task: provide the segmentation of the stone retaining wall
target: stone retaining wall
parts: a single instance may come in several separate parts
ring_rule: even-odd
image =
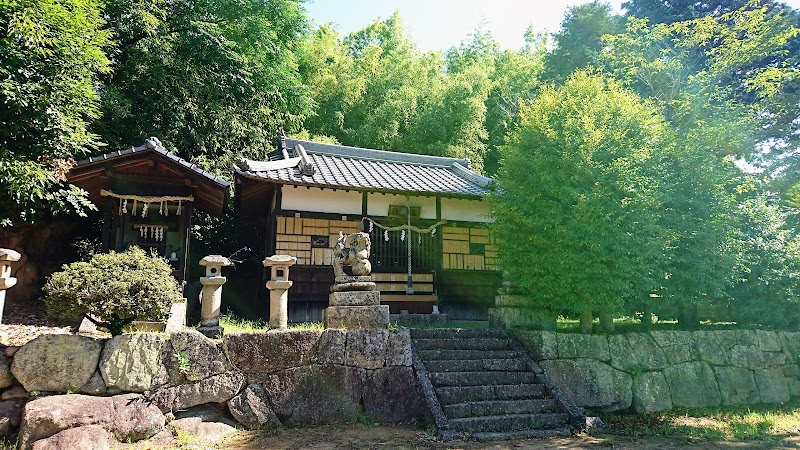
[[[800,395],[800,333],[753,330],[722,330],[718,331],[657,331],[612,335],[594,335],[532,331],[516,331],[518,338],[552,381],[576,404],[593,410],[605,412],[632,409],[639,413],[667,410],[677,407],[705,407],[709,406],[785,402]]]
[[[389,422],[409,422],[422,416],[421,399],[412,366],[410,334],[407,330],[364,329],[349,331],[330,329],[227,334],[221,342],[208,339],[196,331],[184,331],[171,334],[145,333],[125,334],[105,341],[77,335],[43,335],[18,348],[0,349],[0,436],[13,437],[19,425],[20,448],[29,448],[38,440],[44,440],[67,429],[99,425],[120,441],[145,439],[160,431],[171,413],[206,404],[220,404],[240,423],[249,429],[301,425],[353,422],[363,414],[374,420]],[[111,414],[87,414],[87,411],[115,411]],[[127,425],[119,423],[115,416],[126,417]]]

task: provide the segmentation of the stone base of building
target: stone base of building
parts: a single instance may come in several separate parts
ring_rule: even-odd
[[[370,306],[330,306],[323,311],[323,320],[325,328],[341,328],[349,330],[363,328],[388,328],[389,322],[389,305],[372,305]]]
[[[517,329],[530,329],[554,331],[556,328],[556,319],[555,314],[527,308],[515,307],[497,307],[490,308],[488,312],[490,327],[496,328]]]

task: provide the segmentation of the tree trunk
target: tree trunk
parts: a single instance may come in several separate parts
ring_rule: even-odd
[[[652,321],[652,308],[651,299],[647,298],[643,303],[643,314],[641,320],[641,325],[644,330],[650,330],[653,324]]]
[[[588,334],[592,332],[592,323],[593,319],[591,310],[585,310],[581,312],[580,321],[580,325],[579,329],[581,333]]]
[[[699,326],[699,321],[696,307],[692,305],[689,305],[682,308],[681,309],[678,315],[679,328],[685,330],[696,330]]]
[[[614,332],[615,328],[613,320],[613,315],[609,311],[601,310],[599,314],[599,327],[601,332],[606,333],[610,333]]]

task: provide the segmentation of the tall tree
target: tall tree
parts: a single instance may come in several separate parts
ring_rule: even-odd
[[[97,148],[101,141],[99,136],[89,131],[90,123],[99,116],[99,98],[95,88],[101,75],[109,72],[110,62],[106,54],[111,44],[100,7],[102,2],[92,0],[6,0],[0,2],[0,227],[20,220],[30,222],[40,217],[59,212],[82,212],[89,205],[82,190],[63,183],[67,171],[78,157]]]
[[[570,7],[566,12],[559,31],[554,36],[555,48],[546,56],[544,78],[550,81],[562,82],[575,70],[597,64],[603,43],[601,37],[607,34],[616,34],[624,31],[624,21],[622,17],[612,14],[611,4],[595,0],[591,2]]]
[[[297,130],[309,106],[297,69],[294,51],[306,26],[304,14],[297,0],[260,1],[256,0],[180,0],[169,2],[145,0],[133,2],[112,0],[106,3],[105,13],[116,40],[114,73],[103,85],[103,118],[93,127],[114,148],[126,147],[151,135],[158,136],[166,146],[203,167],[219,173],[226,172],[232,157],[243,154],[262,158],[281,128]]]
[[[486,101],[486,114],[485,125],[488,135],[487,149],[484,164],[486,174],[492,176],[499,170],[500,148],[505,142],[506,136],[519,125],[519,114],[522,103],[534,98],[543,84],[543,76],[546,41],[546,36],[536,35],[529,31],[526,35],[526,44],[519,50],[504,50],[495,57],[491,81],[491,88]]]
[[[489,72],[486,66],[475,62],[476,58],[484,58],[477,46],[484,43],[477,38],[451,52],[452,71],[447,69],[447,59],[436,53],[420,53],[405,33],[400,15],[396,12],[391,18],[374,22],[367,27],[343,38],[328,26],[319,27],[304,43],[300,67],[305,83],[311,86],[312,99],[318,107],[317,112],[306,120],[304,125],[312,134],[331,136],[343,144],[443,156],[470,157],[475,169],[482,170],[485,148],[486,132],[484,127],[485,103],[490,86]]]
[[[607,37],[602,61],[614,74],[643,95],[654,99],[661,104],[668,118],[689,140],[701,143],[719,154],[749,157],[754,162],[769,165],[780,152],[765,153],[758,145],[766,143],[792,145],[800,140],[800,136],[793,132],[797,116],[796,93],[800,85],[797,75],[800,70],[796,55],[789,51],[800,30],[795,24],[795,18],[785,10],[775,11],[755,3],[716,18],[708,16],[690,21],[651,25],[645,19],[629,18],[626,33]],[[760,161],[764,156],[772,161]]]
[[[618,312],[626,301],[651,291],[654,285],[653,275],[649,270],[658,254],[657,242],[663,237],[657,225],[657,179],[649,175],[647,168],[654,153],[665,144],[665,124],[657,109],[611,79],[579,70],[558,89],[547,87],[533,100],[522,108],[520,129],[512,134],[503,152],[502,166],[497,179],[498,189],[491,198],[502,269],[532,295],[538,308],[549,310]]]

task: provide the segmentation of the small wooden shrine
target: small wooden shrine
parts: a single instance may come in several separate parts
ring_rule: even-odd
[[[90,199],[104,214],[102,240],[103,250],[122,250],[134,244],[146,250],[151,249],[169,260],[174,270],[173,275],[180,281],[185,280],[192,212],[196,208],[216,217],[221,217],[230,184],[165,150],[157,138],[150,138],[143,145],[90,158],[79,162],[68,172],[68,180],[89,192]]]

